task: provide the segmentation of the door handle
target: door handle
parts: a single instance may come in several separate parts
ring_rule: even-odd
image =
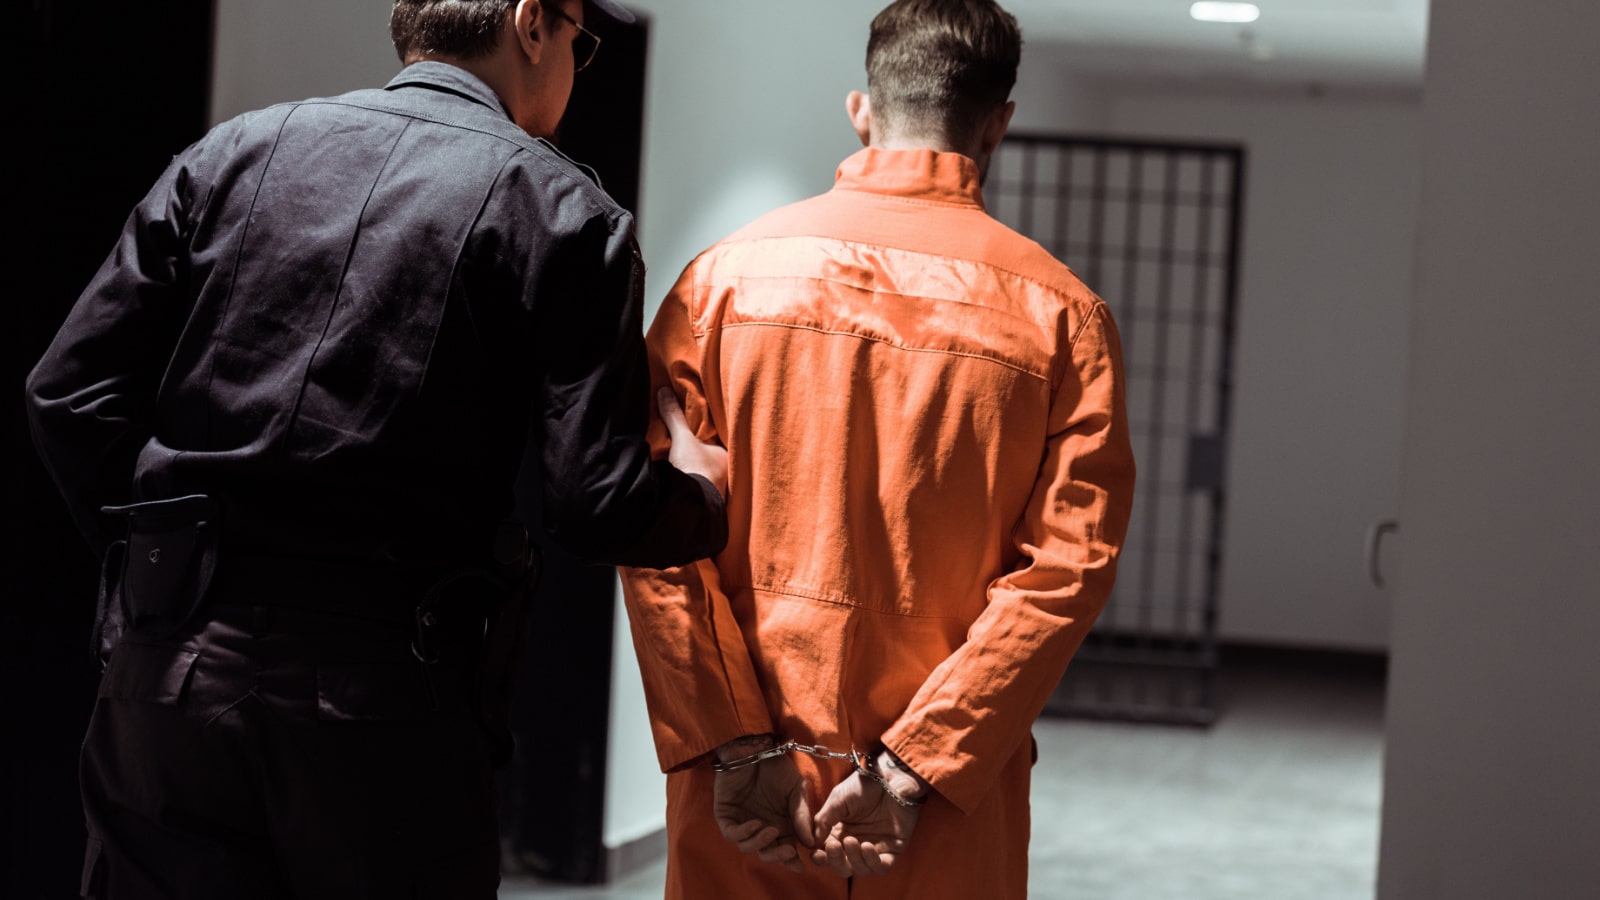
[[[1384,535],[1399,531],[1398,521],[1391,519],[1381,519],[1374,522],[1367,530],[1365,545],[1366,568],[1370,580],[1375,587],[1384,588],[1386,583],[1382,575],[1380,563],[1380,549]]]

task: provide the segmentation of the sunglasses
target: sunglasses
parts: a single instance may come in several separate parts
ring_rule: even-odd
[[[578,30],[572,44],[575,67],[574,71],[579,72],[586,68],[593,60],[598,50],[601,39],[564,11],[558,8],[553,3],[546,6],[549,10],[572,24]]]

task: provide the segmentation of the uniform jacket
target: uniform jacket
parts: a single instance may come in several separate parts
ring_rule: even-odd
[[[1134,475],[1117,332],[1104,303],[1040,246],[999,224],[983,208],[977,165],[959,154],[865,149],[843,162],[829,193],[777,210],[714,246],[690,264],[663,304],[648,337],[656,377],[686,396],[691,423],[730,449],[730,546],[713,560],[665,571],[632,569],[624,580],[660,761],[666,770],[692,770],[710,792],[705,754],[725,741],[754,732],[840,749],[888,746],[937,791],[902,868],[935,870],[927,829],[967,832],[960,842],[976,855],[1018,838],[1016,815],[971,833],[986,804],[993,811],[1006,791],[1012,814],[1020,803],[1020,843],[1025,848],[1029,728],[1108,597],[1127,525]],[[670,788],[669,827],[689,847],[697,825],[680,821],[702,800],[681,785]],[[797,760],[811,781],[813,810],[847,771],[806,757]],[[980,896],[1022,896],[994,885]]]
[[[115,248],[28,379],[27,402],[37,446],[91,543],[101,550],[117,536],[115,523],[97,514],[102,505],[202,493],[222,498],[230,543],[256,552],[294,555],[395,553],[448,557],[458,548],[483,549],[512,504],[511,487],[531,431],[544,466],[545,520],[559,540],[583,557],[656,565],[676,564],[722,546],[721,501],[709,484],[651,460],[644,438],[649,403],[640,300],[642,268],[630,218],[575,164],[517,127],[489,87],[459,67],[425,61],[408,67],[384,88],[276,106],[227,121],[178,156],[131,216]]]

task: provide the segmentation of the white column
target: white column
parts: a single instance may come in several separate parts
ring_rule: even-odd
[[[1384,900],[1586,900],[1600,896],[1600,266],[1600,53],[1600,5],[1588,0],[1516,3],[1454,0],[1434,4],[1423,109],[1423,170],[1401,518],[1404,552],[1393,622],[1385,801],[1378,896]]]

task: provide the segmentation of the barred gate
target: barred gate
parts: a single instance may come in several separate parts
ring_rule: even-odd
[[[1007,137],[992,161],[984,193],[992,215],[1038,242],[1069,266],[1108,303],[1121,333],[1128,379],[1128,413],[1139,472],[1133,517],[1113,596],[1046,708],[1046,714],[1207,725],[1215,716],[1216,616],[1225,486],[1224,452],[1228,429],[1244,159],[1241,147],[1024,135]]]

